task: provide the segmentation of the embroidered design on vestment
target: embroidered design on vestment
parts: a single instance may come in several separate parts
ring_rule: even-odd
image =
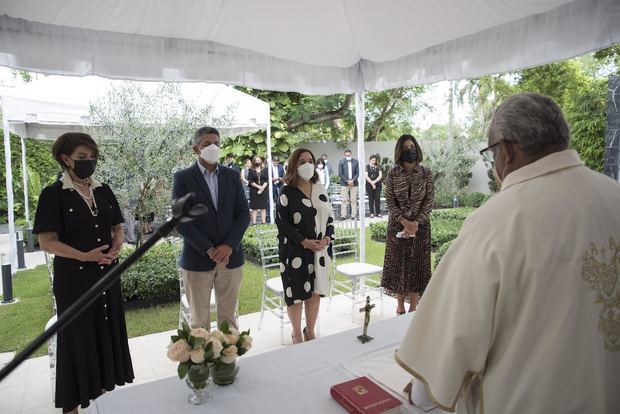
[[[597,246],[592,243],[590,249],[585,252],[583,257],[582,274],[583,279],[589,283],[597,295],[596,299],[596,303],[602,303],[602,308],[599,314],[599,330],[603,334],[605,343],[605,348],[612,352],[620,351],[620,290],[618,285],[618,281],[620,277],[620,244],[614,239],[610,237],[608,249],[603,246]]]

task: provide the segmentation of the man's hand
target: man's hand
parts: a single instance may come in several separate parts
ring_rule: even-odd
[[[354,180],[348,180],[347,182],[347,186],[349,187],[353,187],[354,182],[352,181]]]
[[[217,264],[224,264],[224,265],[228,264],[229,259],[232,252],[232,248],[225,244],[221,244],[209,250],[208,253],[209,257]]]

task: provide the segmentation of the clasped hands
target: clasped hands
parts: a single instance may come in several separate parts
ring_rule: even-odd
[[[264,186],[260,186],[260,190],[257,191],[257,194],[262,194],[262,193],[265,189],[267,186],[267,184],[262,185]]]
[[[319,240],[304,239],[301,243],[302,246],[306,249],[318,252],[322,250],[327,246],[328,246],[331,241],[331,237],[324,237],[323,239]]]
[[[407,235],[413,237],[415,237],[419,227],[419,223],[416,221],[411,221],[404,218],[402,220],[401,218],[401,223],[404,227],[403,231],[403,235]]]
[[[219,246],[213,247],[207,251],[208,257],[212,260],[217,264],[221,264],[225,266],[228,264],[231,255],[233,250],[231,247],[226,244],[220,244]]]
[[[101,265],[109,265],[119,257],[122,244],[114,245],[107,253],[102,253],[109,248],[109,245],[104,245],[93,249],[87,252],[82,252],[83,256],[80,260],[83,262],[95,262]]]

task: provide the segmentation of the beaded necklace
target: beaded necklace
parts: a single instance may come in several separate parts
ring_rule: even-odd
[[[98,210],[95,198],[94,197],[92,186],[90,184],[90,180],[87,185],[88,185],[89,194],[85,196],[79,188],[81,184],[73,180],[72,180],[75,189],[80,196],[84,201],[88,207],[90,211],[92,216],[98,216]],[[90,202],[88,201],[92,201],[92,207]]]

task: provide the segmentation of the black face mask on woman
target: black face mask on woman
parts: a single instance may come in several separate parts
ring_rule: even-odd
[[[411,148],[409,149],[404,151],[402,156],[402,160],[405,162],[410,163],[416,162],[418,158],[418,154],[416,149],[415,148]]]
[[[97,164],[97,160],[74,160],[74,164],[73,171],[78,178],[83,179],[90,177],[94,172]]]

